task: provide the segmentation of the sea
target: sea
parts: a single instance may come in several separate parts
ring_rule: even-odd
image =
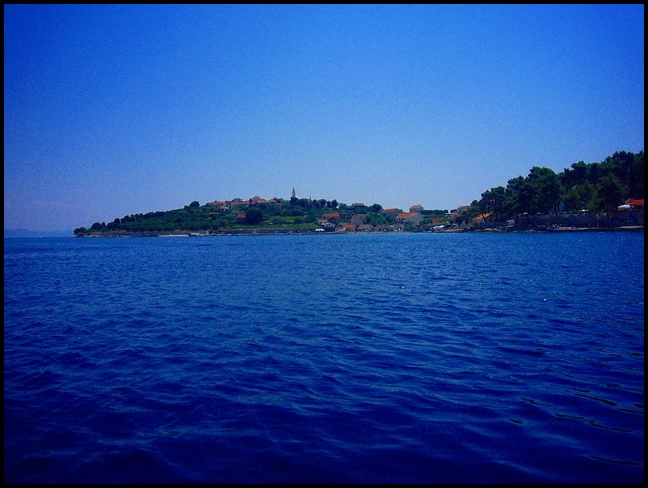
[[[644,483],[644,232],[591,232],[539,233],[437,233],[272,235],[166,238],[16,238],[4,240],[4,483]]]

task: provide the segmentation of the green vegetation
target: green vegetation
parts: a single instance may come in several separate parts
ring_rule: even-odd
[[[549,168],[534,166],[526,177],[519,176],[508,181],[507,187],[499,186],[486,191],[468,206],[449,212],[445,210],[419,210],[419,221],[399,221],[396,216],[408,210],[386,209],[376,203],[370,206],[356,203],[349,205],[332,200],[315,200],[293,197],[288,200],[274,198],[267,201],[256,197],[247,201],[210,202],[201,206],[197,200],[181,209],[134,214],[115,219],[107,224],[95,222],[89,228],[81,227],[74,230],[75,236],[104,236],[182,234],[192,233],[207,234],[246,232],[297,232],[321,230],[363,230],[378,231],[401,230],[417,231],[452,227],[466,229],[474,228],[478,225],[500,225],[513,219],[518,224],[533,222],[538,215],[555,216],[585,212],[589,215],[601,215],[610,220],[618,206],[630,198],[644,199],[644,154],[640,153],[617,152],[598,163],[576,162],[559,174]]]
[[[181,209],[135,214],[117,218],[108,224],[95,222],[89,228],[81,227],[74,230],[76,236],[100,235],[112,236],[138,234],[145,235],[151,234],[240,232],[253,230],[262,231],[283,231],[314,230],[323,226],[317,222],[325,220],[323,213],[341,212],[336,201],[300,199],[294,198],[290,200],[274,199],[270,201],[247,201],[212,202],[202,205],[195,201]],[[339,217],[326,220],[335,223],[342,222]],[[353,212],[345,212],[345,216]]]
[[[582,161],[572,164],[570,169],[558,174],[549,168],[541,167],[533,167],[527,177],[519,176],[508,181],[507,187],[499,186],[483,192],[480,199],[472,202],[465,218],[473,218],[482,216],[484,221],[495,222],[511,219],[518,219],[521,215],[553,214],[557,215],[561,212],[577,213],[583,210],[590,214],[604,214],[609,219],[618,206],[630,198],[644,199],[644,155],[642,150],[637,154],[621,151],[606,158],[603,162],[586,164]]]

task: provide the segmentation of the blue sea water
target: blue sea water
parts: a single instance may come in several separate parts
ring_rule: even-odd
[[[533,234],[450,234],[298,235],[96,239],[6,239],[4,245],[4,483],[494,483],[644,483],[644,232]]]

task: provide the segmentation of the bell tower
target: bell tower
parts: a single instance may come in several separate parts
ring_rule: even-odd
[[[293,186],[292,193],[292,197],[295,198],[296,198],[296,193],[294,188]]]

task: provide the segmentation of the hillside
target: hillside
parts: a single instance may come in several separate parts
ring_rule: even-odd
[[[108,224],[96,222],[87,229],[82,227],[74,230],[76,236],[158,235],[195,233],[200,234],[259,232],[321,232],[367,230],[385,231],[392,230],[412,230],[416,227],[423,228],[435,221],[449,222],[451,216],[447,210],[426,211],[422,208],[414,215],[401,209],[384,209],[379,203],[369,206],[359,203],[349,205],[335,201],[303,199],[293,197],[288,200],[274,198],[270,200],[254,197],[247,200],[213,201],[202,205],[195,201],[181,209],[135,214],[117,218]]]

